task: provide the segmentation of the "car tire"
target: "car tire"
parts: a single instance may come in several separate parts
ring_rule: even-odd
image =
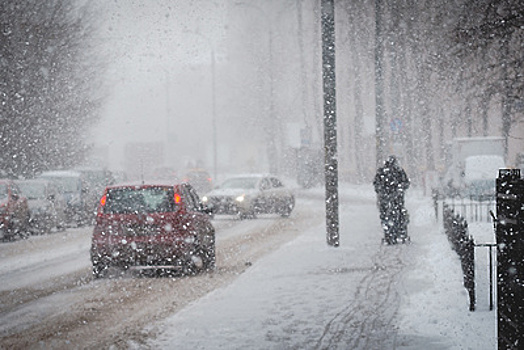
[[[290,216],[293,210],[295,205],[295,201],[294,198],[289,198],[291,199],[286,200],[284,204],[284,206],[281,211],[281,216],[286,218]]]
[[[215,245],[214,240],[213,238],[213,243],[209,246],[207,248],[204,253],[204,257],[205,257],[204,261],[203,270],[206,271],[211,271],[215,270],[216,266],[216,260]]]
[[[12,222],[10,221],[4,228],[4,241],[13,241],[16,235],[16,230]]]
[[[20,224],[20,229],[19,227],[20,232],[23,236],[28,237],[30,234],[30,216],[28,212]]]
[[[104,264],[99,264],[93,264],[92,268],[93,276],[97,279],[103,278],[107,276],[108,266]]]
[[[238,215],[241,220],[246,219],[256,219],[257,217],[255,208],[251,208],[250,210],[246,211],[240,211]]]
[[[210,231],[206,233],[204,240],[198,242],[191,257],[186,261],[183,271],[184,275],[195,275],[206,271],[210,271],[215,269],[215,262],[216,258],[215,253],[215,236],[214,229],[210,229]],[[199,261],[201,263],[196,263]]]

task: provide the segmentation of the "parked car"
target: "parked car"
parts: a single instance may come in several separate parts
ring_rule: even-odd
[[[55,171],[48,171],[41,174],[38,178],[50,181],[56,184],[66,203],[66,216],[68,224],[74,224],[79,225],[83,224],[87,221],[91,207],[88,203],[88,192],[82,174],[76,171],[68,170],[57,170]]]
[[[38,178],[54,182],[63,196],[66,203],[66,212],[67,222],[71,224],[80,225],[90,224],[94,222],[95,215],[98,201],[105,187],[112,181],[112,177],[103,170],[83,169],[65,170],[48,171],[41,174]]]
[[[53,229],[61,230],[65,227],[66,221],[66,205],[63,197],[54,183],[47,180],[33,179],[31,180],[25,180],[17,182],[21,192],[27,199],[30,214],[29,223],[29,228],[33,234],[41,234],[50,232]]]
[[[466,158],[464,164],[464,177],[463,182],[464,184],[463,195],[474,200],[494,200],[496,192],[496,179],[501,168],[506,168],[503,157],[496,155],[480,155],[476,156],[471,156]]]
[[[7,240],[14,238],[17,236],[24,236],[27,232],[29,221],[29,210],[27,200],[21,193],[17,185],[12,180],[6,179],[0,179],[0,238]]]
[[[184,273],[191,274],[208,269],[213,269],[215,265],[215,231],[208,216],[209,211],[200,201],[196,192],[188,183],[175,184],[164,184],[117,185],[107,187],[102,196],[98,209],[92,239],[91,258],[94,277],[103,277],[110,267],[148,269],[168,271],[173,270],[180,270]]]
[[[95,203],[94,210],[96,210],[96,206],[99,198],[106,187],[115,183],[116,181],[114,176],[112,172],[106,169],[101,168],[81,167],[73,169],[81,174],[85,183],[86,190],[93,196],[91,200]]]
[[[183,181],[190,183],[201,196],[212,190],[213,187],[211,175],[205,170],[201,169],[191,169],[186,172]]]
[[[285,187],[281,181],[274,176],[258,174],[252,174],[250,175],[241,175],[229,178],[218,187],[204,196],[203,202],[213,210],[213,214],[237,215],[241,218],[255,218],[257,214],[279,214],[284,217],[288,217],[291,213],[295,205],[295,199],[291,190]]]

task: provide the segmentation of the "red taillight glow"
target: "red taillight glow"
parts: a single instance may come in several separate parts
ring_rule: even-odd
[[[177,193],[175,193],[174,198],[176,204],[179,204],[181,201],[181,196]]]
[[[107,198],[105,194],[100,200],[100,204],[103,208],[105,206]]]

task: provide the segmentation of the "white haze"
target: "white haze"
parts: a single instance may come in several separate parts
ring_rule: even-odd
[[[301,143],[299,129],[311,128],[311,145],[319,148],[322,137],[322,102],[320,60],[320,30],[317,5],[313,3],[303,4],[303,56],[300,50],[296,4],[292,1],[268,2],[195,1],[127,1],[101,2],[97,5],[102,9],[104,26],[100,29],[101,53],[111,61],[108,74],[108,94],[102,112],[100,123],[93,132],[98,157],[102,159],[102,165],[119,170],[125,169],[124,148],[128,142],[162,142],[164,146],[164,164],[177,168],[198,164],[211,171],[213,166],[213,117],[216,123],[217,161],[219,173],[245,171],[267,171],[267,120],[274,122],[273,135],[281,156],[288,147],[297,147]],[[363,127],[364,133],[371,134],[374,129],[373,100],[365,101],[366,120]],[[214,53],[215,64],[215,89],[212,88],[213,71],[212,58]],[[342,125],[340,137],[347,140],[346,128]],[[213,91],[216,99],[216,113],[213,115]],[[347,102],[339,102],[343,114]]]
[[[189,35],[189,31],[201,31],[205,36],[219,37],[219,28],[224,26],[220,18],[221,8],[206,2],[162,2],[117,1],[100,3],[105,15],[104,27],[100,31],[103,55],[111,60],[108,78],[109,93],[102,114],[102,120],[95,132],[95,141],[98,146],[109,148],[108,161],[112,168],[122,169],[123,146],[128,142],[165,142],[169,138],[177,138],[176,147],[178,153],[191,155],[191,152],[202,152],[200,144],[206,145],[211,136],[209,105],[205,100],[209,98],[209,59],[206,53],[205,43],[196,35]]]

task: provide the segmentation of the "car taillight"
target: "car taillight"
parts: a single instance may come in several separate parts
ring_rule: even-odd
[[[177,193],[175,193],[174,198],[176,204],[179,204],[181,201],[181,196]]]
[[[100,200],[99,206],[97,211],[97,215],[101,215],[106,204],[107,199],[107,195],[103,195]]]

